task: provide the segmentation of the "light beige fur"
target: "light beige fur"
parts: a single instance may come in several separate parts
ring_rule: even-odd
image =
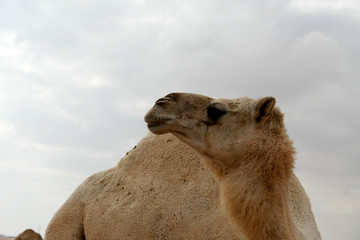
[[[130,151],[119,163],[116,167],[93,175],[80,185],[57,212],[49,224],[45,236],[46,240],[77,240],[84,239],[89,240],[150,239],[190,239],[239,240],[244,239],[232,231],[227,219],[224,215],[219,203],[217,184],[210,173],[199,161],[202,157],[194,150],[170,134],[158,136],[153,134],[149,134],[137,144],[136,148]]]
[[[31,229],[27,229],[16,237],[15,240],[42,240],[42,238],[40,234],[35,232],[35,231]]]
[[[268,97],[257,100],[249,98],[241,98],[232,100],[220,99],[214,99],[201,95],[182,93],[173,93],[157,101],[145,118],[149,128],[155,134],[171,133],[192,147],[204,156],[202,159],[218,180],[221,200],[225,210],[235,229],[239,234],[243,234],[249,239],[321,239],[311,209],[309,201],[301,185],[293,173],[295,151],[284,127],[283,115],[275,105],[274,97]]]

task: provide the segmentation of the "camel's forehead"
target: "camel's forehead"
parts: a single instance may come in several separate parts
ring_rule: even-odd
[[[205,103],[209,104],[210,103],[217,103],[226,104],[230,109],[235,110],[240,110],[249,109],[253,108],[256,103],[256,100],[252,98],[248,97],[241,97],[233,99],[220,98],[218,99],[212,98],[204,95],[189,93],[173,93],[166,96],[171,96],[177,98],[179,97],[187,102],[198,103],[198,104]]]
[[[241,98],[231,99],[223,99],[225,98],[213,100],[213,102],[217,102],[225,104],[227,104],[229,107],[230,108],[234,110],[248,109],[253,108],[256,103],[256,100],[252,98],[248,97],[239,97]]]
[[[214,100],[220,102],[221,102],[229,104],[240,105],[249,105],[254,104],[256,100],[252,98],[248,97],[241,97],[233,99],[228,99],[222,98]]]
[[[191,99],[195,98],[202,99],[210,99],[214,101],[230,103],[231,102],[238,104],[252,102],[256,101],[255,99],[248,97],[241,97],[233,99],[222,98],[216,99],[212,97],[194,93],[176,92],[175,92],[167,95],[165,96],[173,96],[177,97],[178,96],[185,99]]]

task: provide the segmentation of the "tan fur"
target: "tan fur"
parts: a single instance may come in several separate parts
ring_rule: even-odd
[[[155,134],[171,133],[192,147],[204,156],[204,162],[216,176],[219,183],[220,193],[224,208],[238,232],[243,234],[249,239],[321,239],[312,213],[310,204],[303,189],[293,173],[295,151],[287,135],[283,122],[283,116],[279,109],[275,107],[275,99],[271,97],[259,99],[241,98],[233,100],[215,99],[200,95],[181,93],[174,93],[158,100],[145,118],[149,128]]]
[[[41,235],[37,233],[33,230],[31,229],[27,229],[16,237],[15,240],[42,240],[42,239]]]
[[[194,150],[170,134],[158,136],[150,133],[113,168],[93,175],[80,185],[57,212],[49,224],[45,236],[45,240],[95,240],[104,239],[108,240],[129,239],[186,239],[243,240],[241,236],[232,231],[227,219],[220,207],[217,185],[212,175],[199,161],[202,157]]]

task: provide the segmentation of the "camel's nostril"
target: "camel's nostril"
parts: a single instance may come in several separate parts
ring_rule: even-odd
[[[172,100],[168,97],[166,97],[158,99],[155,103],[155,105],[162,106],[167,103],[171,101]]]

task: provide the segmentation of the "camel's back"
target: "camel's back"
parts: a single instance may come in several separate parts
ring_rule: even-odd
[[[219,205],[218,192],[215,181],[210,173],[199,161],[200,156],[193,150],[169,134],[158,136],[150,134],[139,143],[135,149],[130,152],[122,159],[117,167],[90,177],[85,185],[90,188],[84,196],[85,206],[84,232],[87,240],[96,239],[237,239],[231,229]]]
[[[305,239],[320,240],[321,236],[318,230],[316,222],[312,211],[310,202],[306,193],[300,182],[294,174],[289,180],[290,208],[291,214],[293,218],[295,225],[305,237]]]

